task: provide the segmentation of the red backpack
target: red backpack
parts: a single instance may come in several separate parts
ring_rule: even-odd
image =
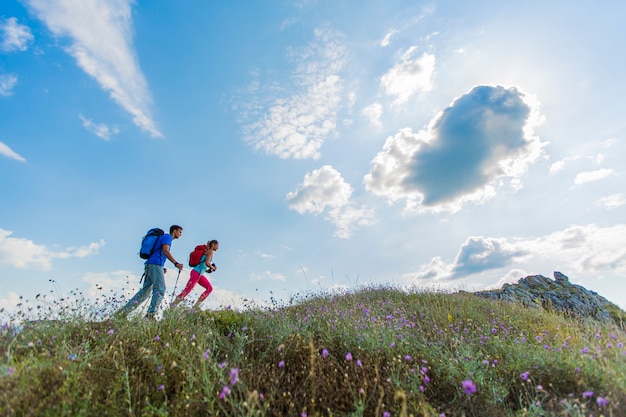
[[[192,267],[199,265],[202,257],[205,253],[207,249],[207,245],[205,244],[201,244],[203,245],[197,245],[191,253],[190,252],[189,259],[189,266]]]

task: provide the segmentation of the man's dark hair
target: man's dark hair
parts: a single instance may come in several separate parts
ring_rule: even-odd
[[[180,230],[182,231],[183,229],[184,228],[178,225],[172,225],[169,230],[170,235],[171,234],[176,230]]]

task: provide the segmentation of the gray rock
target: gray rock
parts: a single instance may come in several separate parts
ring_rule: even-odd
[[[496,300],[501,300],[521,303],[526,306],[536,308],[542,308],[559,312],[573,317],[586,317],[601,321],[613,320],[608,310],[620,309],[600,295],[579,285],[571,284],[568,277],[560,272],[554,271],[554,280],[540,275],[534,275],[521,278],[517,284],[504,284],[500,290],[479,291],[474,293],[475,295]]]

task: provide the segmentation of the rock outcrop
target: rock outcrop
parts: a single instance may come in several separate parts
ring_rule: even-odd
[[[607,321],[612,320],[621,325],[626,314],[617,306],[598,294],[579,285],[571,284],[568,277],[561,273],[554,271],[554,280],[540,275],[534,275],[521,278],[517,284],[505,284],[501,289],[481,291],[473,293],[479,296],[492,299],[518,302],[527,306],[554,310],[570,316],[591,318],[600,321]]]

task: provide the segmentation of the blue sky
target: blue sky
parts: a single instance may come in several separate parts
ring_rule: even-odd
[[[133,294],[144,266],[138,255],[140,239],[149,228],[182,224],[184,235],[171,246],[175,258],[185,262],[194,245],[218,238],[214,292],[205,303],[206,309],[282,300],[307,292],[379,284],[473,291],[501,285],[531,274],[551,276],[555,270],[626,309],[626,196],[624,176],[626,108],[624,2],[467,1],[297,1],[197,2],[105,0],[4,0],[0,6],[0,307],[10,310],[23,297],[32,301],[38,293],[57,299],[77,292],[94,299],[103,293]],[[167,301],[177,280],[169,264]],[[190,272],[187,267],[177,282],[181,290]]]

